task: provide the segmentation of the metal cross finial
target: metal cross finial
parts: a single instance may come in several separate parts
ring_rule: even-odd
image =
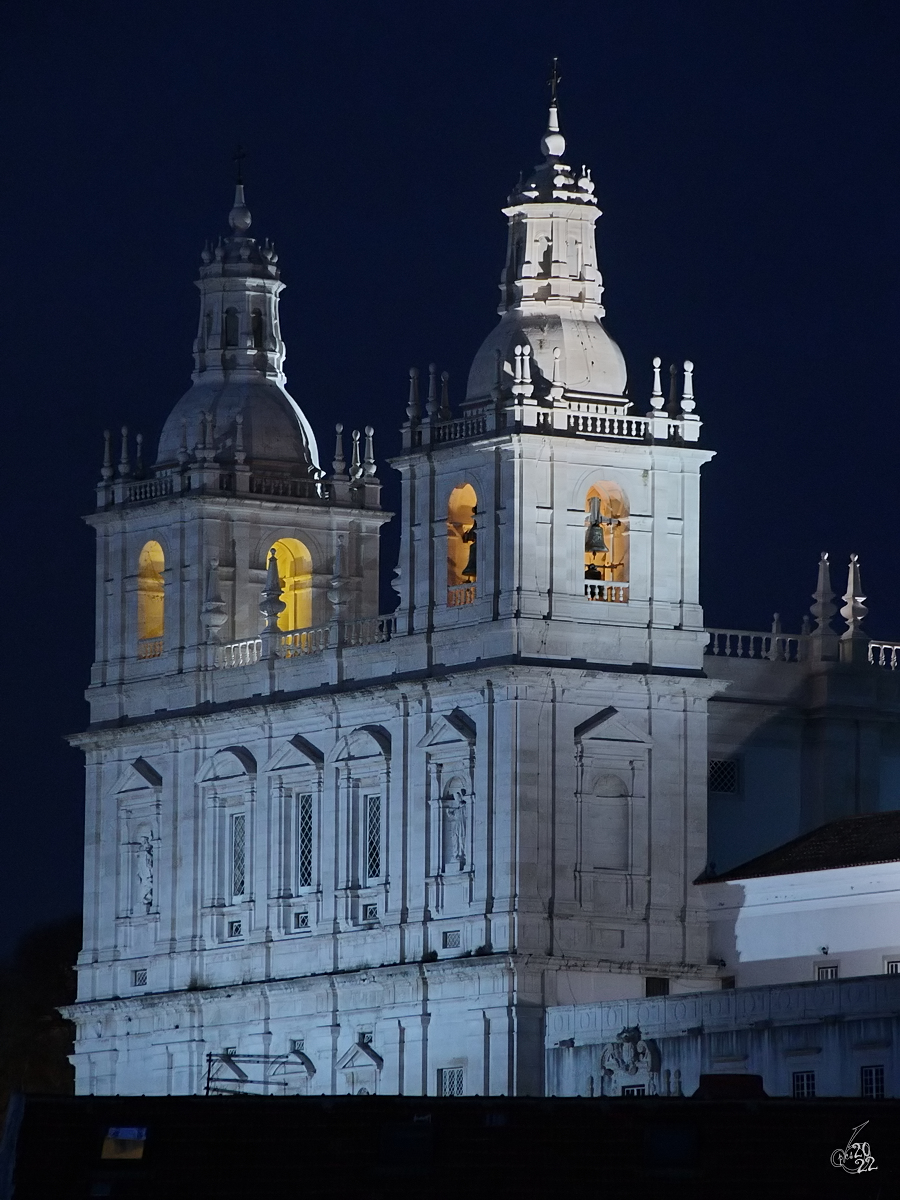
[[[551,103],[555,104],[557,101],[558,86],[562,79],[558,69],[558,58],[554,57],[552,61],[553,64],[550,79],[547,81],[551,91]]]
[[[236,168],[236,184],[243,184],[243,179],[242,175],[243,169],[243,161],[246,157],[246,152],[239,143],[233,156],[233,160]]]

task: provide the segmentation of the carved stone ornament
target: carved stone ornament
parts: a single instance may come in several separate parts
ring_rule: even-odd
[[[623,1089],[642,1087],[647,1095],[659,1095],[659,1079],[660,1057],[656,1042],[643,1039],[639,1026],[622,1028],[615,1041],[603,1046],[600,1057],[601,1094],[612,1096],[623,1095]]]

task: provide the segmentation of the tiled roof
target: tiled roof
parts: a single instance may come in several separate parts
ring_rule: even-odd
[[[896,861],[900,860],[900,810],[843,818],[833,821],[721,874],[707,870],[695,882],[704,883],[805,872]]]

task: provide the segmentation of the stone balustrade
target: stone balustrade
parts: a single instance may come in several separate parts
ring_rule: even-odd
[[[393,614],[378,616],[328,624],[276,634],[276,657],[287,659],[319,654],[330,648],[365,646],[388,642],[396,634],[396,618]],[[258,663],[263,656],[263,638],[258,637],[221,645],[217,650],[216,665],[222,668],[241,667]]]
[[[709,640],[705,653],[712,656],[796,663],[803,660],[803,648],[808,635],[796,635],[742,630],[708,629]]]

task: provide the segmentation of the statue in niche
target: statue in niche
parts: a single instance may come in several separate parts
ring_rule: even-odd
[[[644,1040],[639,1026],[622,1028],[615,1041],[604,1046],[599,1059],[602,1095],[621,1095],[623,1087],[643,1087],[648,1095],[659,1095],[659,1053],[655,1041]]]
[[[153,904],[154,876],[154,851],[153,840],[150,834],[144,833],[139,837],[137,845],[137,874],[139,903],[142,904],[146,913],[151,911]]]
[[[466,855],[467,805],[465,787],[459,787],[444,798],[444,852],[443,857],[445,869],[452,866],[459,870],[465,869]]]

